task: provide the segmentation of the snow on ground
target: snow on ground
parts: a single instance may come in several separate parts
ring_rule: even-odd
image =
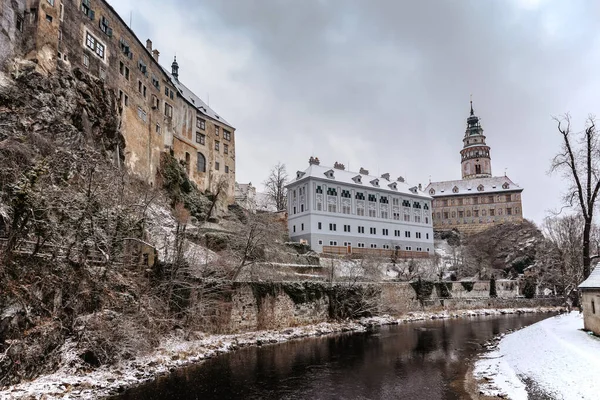
[[[179,368],[196,363],[245,346],[280,343],[295,339],[345,332],[360,332],[373,327],[413,322],[422,320],[541,312],[556,312],[560,309],[552,306],[539,308],[509,309],[498,310],[488,309],[457,311],[446,311],[438,313],[412,312],[401,318],[385,316],[362,319],[358,321],[336,322],[326,322],[314,325],[275,330],[226,335],[208,335],[201,333],[193,333],[193,340],[186,340],[181,332],[165,338],[156,350],[151,354],[110,366],[103,366],[93,370],[75,367],[80,364],[73,342],[67,342],[61,350],[63,354],[63,364],[55,373],[39,377],[35,380],[6,388],[0,392],[0,399],[42,399],[46,400],[59,399],[95,399],[114,394],[128,387],[136,386]]]
[[[525,382],[531,381],[536,387],[549,397],[567,400],[574,399],[600,399],[600,380],[598,376],[600,369],[600,339],[583,332],[583,318],[577,311],[547,319],[503,337],[496,349],[486,355],[476,363],[474,371],[476,379],[485,381],[480,388],[484,394],[491,396],[503,395],[513,400],[528,399]]]

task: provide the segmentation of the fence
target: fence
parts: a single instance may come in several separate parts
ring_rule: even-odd
[[[153,266],[156,260],[156,249],[151,245],[141,240],[134,238],[123,239],[123,248],[118,254],[111,258],[107,253],[85,246],[72,246],[68,247],[45,243],[40,243],[32,241],[19,241],[13,250],[13,254],[22,255],[28,255],[49,260],[71,260],[80,262],[84,261],[91,264],[104,264],[110,261],[117,264]],[[0,238],[0,254],[4,253],[8,245],[8,238]]]
[[[323,246],[323,254],[334,255],[356,255],[369,256],[404,259],[429,258],[429,252],[408,251],[385,249],[357,248],[349,246]]]

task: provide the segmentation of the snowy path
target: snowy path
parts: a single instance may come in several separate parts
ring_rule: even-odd
[[[550,318],[508,335],[502,339],[497,349],[488,354],[476,363],[475,374],[476,378],[488,380],[481,388],[484,393],[491,396],[504,394],[513,400],[527,399],[528,395],[523,380],[531,379],[544,393],[554,398],[567,400],[574,399],[600,399],[600,380],[597,376],[600,372],[600,339],[583,332],[583,318],[577,311]]]

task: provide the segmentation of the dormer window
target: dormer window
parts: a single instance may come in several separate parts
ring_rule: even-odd
[[[379,179],[375,179],[371,181],[369,182],[374,186],[379,187]]]
[[[430,189],[429,193],[430,195],[434,195],[435,193],[435,189],[431,188],[433,189]]]
[[[387,186],[389,187],[393,190],[397,191],[397,183],[395,182],[392,183]]]
[[[333,170],[329,170],[323,174],[325,175],[325,176],[331,179],[335,179],[334,172]]]
[[[454,186],[452,190],[453,193],[457,193],[459,192],[459,188],[456,186]]]
[[[483,191],[484,190],[484,186],[483,185],[479,185],[477,189],[479,191]]]
[[[504,189],[509,189],[510,186],[509,185],[507,182],[505,182],[502,187]]]
[[[301,179],[305,174],[305,173],[301,171],[297,171],[297,179]]]
[[[361,175],[358,175],[352,178],[352,179],[355,183],[362,184],[362,180],[360,179],[362,179]]]

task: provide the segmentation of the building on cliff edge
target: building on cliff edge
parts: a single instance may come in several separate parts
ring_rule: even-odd
[[[390,180],[390,174],[386,173],[380,177],[369,175],[369,171],[361,168],[359,172],[346,171],[344,165],[336,162],[333,167],[321,166],[318,158],[310,157],[309,166],[305,171],[298,171],[294,180],[287,185],[288,193],[288,226],[290,238],[295,241],[308,243],[314,251],[335,254],[368,254],[392,256],[396,255],[403,258],[418,258],[431,256],[434,250],[431,214],[431,197],[422,191],[420,187],[412,187],[401,177],[396,180]]]
[[[159,64],[159,52],[148,39],[145,46],[106,0],[0,0],[0,67],[5,70],[15,57],[35,60],[42,71],[51,72],[58,68],[72,69],[77,68],[105,82],[106,87],[113,91],[118,100],[121,117],[121,128],[125,141],[124,154],[116,154],[115,157],[123,158],[130,171],[147,182],[154,184],[162,152],[170,152],[183,164],[190,178],[202,190],[210,190],[217,185],[226,184],[227,202],[233,203],[235,188],[235,128],[197,96],[180,81],[179,64],[175,58],[169,70]]]
[[[433,225],[435,230],[447,230],[456,229],[462,232],[471,233],[479,232],[498,224],[506,222],[519,222],[523,220],[521,196],[523,189],[516,184],[507,176],[492,177],[490,148],[486,143],[486,138],[479,118],[475,115],[471,101],[470,115],[467,119],[467,126],[463,141],[463,148],[460,153],[461,159],[462,180],[432,182],[424,189],[433,199]]]

